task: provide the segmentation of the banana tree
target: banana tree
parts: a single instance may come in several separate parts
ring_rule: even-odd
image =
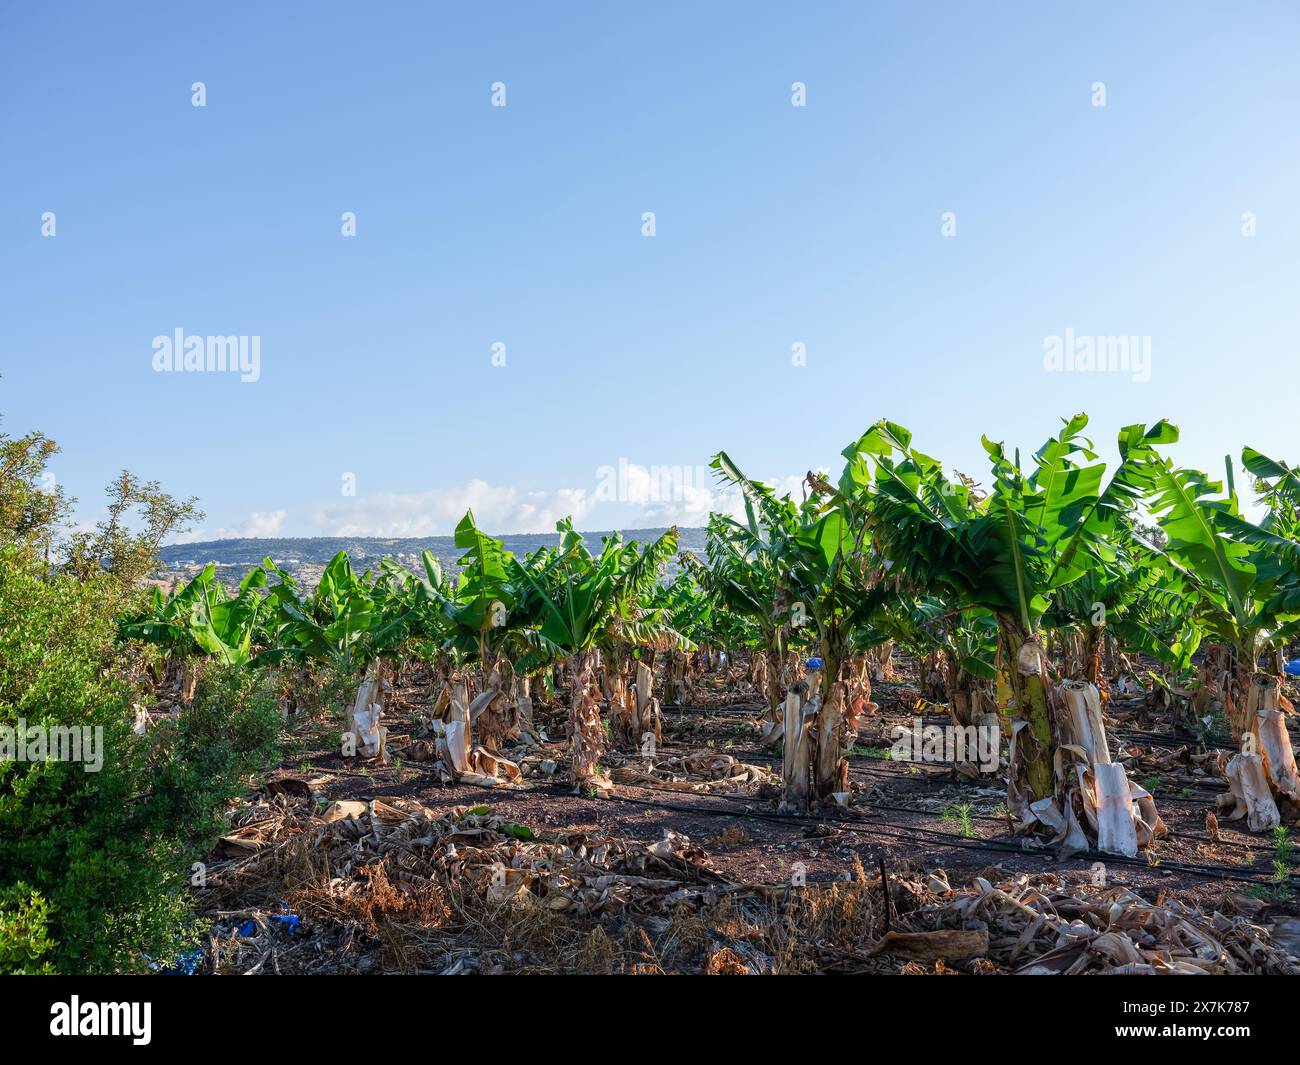
[[[196,662],[204,656],[212,656],[230,665],[241,665],[249,661],[253,639],[262,611],[262,602],[257,590],[266,587],[266,573],[261,567],[253,569],[241,583],[237,595],[231,597],[215,576],[215,564],[209,564],[190,581],[166,595],[157,587],[152,588],[145,608],[119,620],[119,633],[124,638],[136,638],[163,648],[170,668],[180,670],[180,701],[186,705],[192,698],[197,677]]]
[[[1252,523],[1241,515],[1230,463],[1226,463],[1226,481],[1212,481],[1199,471],[1177,468],[1167,458],[1149,463],[1154,493],[1150,507],[1168,538],[1164,550],[1195,595],[1195,614],[1211,644],[1200,680],[1201,692],[1211,692],[1233,732],[1240,735],[1245,726],[1252,677],[1260,671],[1261,658],[1291,634],[1300,615],[1300,598],[1289,595],[1300,554],[1286,510],[1275,502],[1264,522]],[[1244,459],[1257,470],[1276,470],[1280,476],[1274,498],[1285,499],[1286,469],[1248,448]]]
[[[643,600],[645,608],[661,612],[669,627],[697,647],[704,645],[715,647],[726,653],[728,662],[734,665],[737,651],[762,646],[757,627],[745,617],[720,608],[695,575],[702,563],[689,552],[682,552],[679,557],[683,568],[671,582],[657,584]]]
[[[643,659],[637,663],[635,693],[629,691],[625,670],[635,649],[689,650],[695,645],[673,627],[666,607],[649,605],[652,593],[678,546],[677,532],[671,528],[651,544],[625,543],[618,533],[605,538],[599,556],[593,556],[567,519],[557,525],[561,540],[558,548],[522,563],[513,558],[510,563],[511,578],[521,590],[519,606],[536,620],[536,639],[527,664],[562,658],[573,660],[570,706],[573,774],[577,787],[602,785],[597,766],[605,741],[598,708],[598,695],[604,693],[621,736],[635,742],[648,733],[662,740],[657,703],[652,696],[653,672]]]
[[[778,614],[788,609],[792,629],[807,621],[816,635],[819,657],[806,702],[798,691],[788,691],[780,733],[783,745],[783,806],[801,810],[816,802],[840,801],[847,796],[847,763],[842,756],[847,689],[840,675],[853,629],[897,598],[897,591],[872,552],[863,549],[870,525],[862,517],[862,498],[845,499],[815,473],[807,476],[808,496],[801,504],[775,494],[769,485],[747,478],[726,452],[719,452],[711,463],[723,481],[741,489],[745,504],[745,520],[724,518],[729,536],[742,546],[745,558],[768,557],[776,577]]]
[[[1233,734],[1241,738],[1241,750],[1225,767],[1230,792],[1220,800],[1231,818],[1246,817],[1252,831],[1270,830],[1281,822],[1275,795],[1300,801],[1300,777],[1286,725],[1278,669],[1281,650],[1295,635],[1300,618],[1300,547],[1297,541],[1296,478],[1291,468],[1248,448],[1243,454],[1243,464],[1255,477],[1268,512],[1258,524],[1241,516],[1230,459],[1225,461],[1226,481],[1214,482],[1198,471],[1174,468],[1171,462],[1152,463],[1157,494],[1151,507],[1168,539],[1165,549],[1197,594],[1196,615],[1210,639],[1198,676],[1194,700],[1199,709],[1221,710]]]
[[[383,663],[393,658],[409,632],[410,612],[393,592],[391,575],[385,574],[375,581],[368,571],[358,578],[345,551],[337,553],[327,565],[315,591],[309,598],[301,597],[296,580],[267,557],[264,564],[268,572],[279,578],[267,595],[269,646],[253,660],[258,665],[321,663],[356,680],[358,687],[345,734],[345,750],[383,758],[383,730],[379,724],[385,694],[391,687]]]
[[[751,618],[724,608],[705,588],[697,574],[708,569],[692,552],[684,551],[679,556],[682,569],[672,583],[660,586],[651,596],[647,605],[666,610],[671,627],[696,645],[715,648],[726,657],[728,681],[738,680],[746,656],[748,656],[751,681],[758,669],[765,673],[767,663],[763,638],[760,628]],[[755,685],[761,696],[764,691],[764,685]]]
[[[1259,580],[1271,590],[1262,610],[1273,621],[1265,642],[1274,653],[1273,670],[1278,672],[1288,644],[1300,637],[1300,472],[1286,463],[1269,458],[1253,448],[1246,447],[1242,455],[1243,467],[1255,477],[1254,487],[1266,512],[1256,524],[1235,515],[1223,515],[1221,520],[1228,533],[1254,549],[1253,559]]]
[[[1088,755],[1079,777],[1089,782],[1082,806],[1106,848],[1129,852],[1164,829],[1146,793],[1124,781],[1122,767],[1111,764],[1095,689],[1076,677],[1053,692],[1039,627],[1057,592],[1095,566],[1114,563],[1112,539],[1128,526],[1145,489],[1148,460],[1156,445],[1176,439],[1176,429],[1166,423],[1126,427],[1119,436],[1120,463],[1103,489],[1105,467],[1082,434],[1087,416],[1076,415],[1035,454],[1028,475],[1000,443],[984,439],[994,482],[989,494],[979,499],[964,478],[949,480],[936,460],[913,447],[907,429],[883,420],[845,451],[847,464],[838,489],[846,499],[872,498],[858,509],[869,517],[876,545],[916,590],[936,590],[956,608],[989,610],[998,628],[999,701],[1012,731],[1007,806],[1025,828],[1046,824],[1067,850],[1087,845],[1071,800],[1076,788],[1068,773],[1057,773],[1057,750],[1080,748]],[[1104,790],[1142,813],[1096,826],[1102,804],[1094,799]],[[1065,701],[1065,733],[1059,729],[1053,694]]]
[[[976,725],[995,708],[993,683],[996,678],[997,628],[993,615],[985,609],[950,609],[944,601],[932,596],[904,602],[902,609],[884,612],[854,637],[864,648],[892,640],[912,652],[920,662],[922,696],[928,700],[947,704],[953,723],[959,726]]]
[[[775,743],[780,739],[782,690],[780,674],[790,643],[790,625],[802,623],[802,615],[792,617],[780,577],[775,544],[761,532],[755,520],[741,526],[729,518],[715,514],[710,516],[706,534],[706,564],[690,554],[682,559],[697,581],[717,603],[721,613],[743,619],[756,627],[762,639],[757,652],[762,658],[754,678],[766,700],[768,717],[763,734],[764,742]]]
[[[369,572],[357,577],[346,552],[340,552],[326,565],[315,593],[306,599],[299,594],[297,581],[267,557],[263,566],[279,581],[268,589],[266,624],[271,644],[254,659],[260,665],[314,661],[328,664],[348,673],[361,673],[373,662],[393,652],[407,633],[408,611],[391,597],[385,582],[372,580]]]
[[[1076,579],[1056,589],[1043,622],[1060,646],[1065,674],[1098,686],[1104,699],[1108,697],[1108,680],[1104,666],[1108,644],[1115,644],[1115,633],[1122,628],[1131,639],[1125,646],[1152,654],[1153,640],[1143,637],[1134,626],[1124,624],[1128,616],[1164,596],[1168,606],[1177,601],[1177,588],[1181,579],[1157,548],[1126,526],[1115,530],[1106,540],[1109,550],[1105,558],[1087,567]],[[1166,661],[1177,658],[1177,648],[1168,648],[1154,656]],[[1185,610],[1169,619],[1186,626],[1189,619]],[[1169,625],[1161,625],[1162,635],[1168,635]]]
[[[1203,737],[1214,731],[1222,731],[1194,701],[1188,682],[1193,670],[1193,660],[1206,634],[1197,617],[1199,595],[1179,567],[1163,554],[1163,538],[1160,546],[1143,534],[1146,553],[1137,557],[1133,573],[1105,614],[1105,627],[1119,646],[1156,660],[1159,672],[1148,673],[1147,711],[1162,719],[1172,719],[1176,726]]]
[[[511,777],[517,767],[498,757],[505,743],[514,739],[534,740],[527,676],[518,676],[513,659],[528,646],[528,612],[517,609],[520,590],[512,584],[513,554],[499,541],[479,528],[470,509],[457,526],[453,542],[464,552],[456,578],[446,577],[437,559],[428,551],[422,552],[423,576],[404,572],[396,578],[396,595],[409,609],[408,633],[412,645],[433,666],[431,694],[435,716],[443,719],[455,740],[447,761],[454,776],[492,784],[504,768]]]
[[[460,560],[461,569],[454,597],[443,604],[453,632],[453,642],[464,648],[468,645],[475,647],[480,671],[479,686],[485,683],[505,636],[510,615],[515,603],[515,592],[509,580],[513,556],[501,543],[478,528],[471,509],[456,527],[454,540],[456,547],[466,552]]]

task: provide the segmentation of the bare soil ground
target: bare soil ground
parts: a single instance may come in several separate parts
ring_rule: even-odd
[[[417,678],[396,690],[385,712],[391,763],[366,765],[338,754],[338,722],[299,723],[298,745],[269,784],[231,815],[248,844],[224,842],[210,858],[211,883],[202,896],[215,925],[203,962],[207,971],[622,972],[920,971],[932,972],[1090,971],[1127,965],[1231,971],[1296,971],[1297,960],[1284,949],[1300,920],[1286,883],[1274,883],[1273,840],[1224,822],[1213,839],[1206,819],[1224,786],[1209,762],[1193,760],[1194,744],[1141,721],[1139,696],[1110,703],[1111,741],[1133,777],[1153,791],[1170,834],[1138,861],[1083,854],[1062,860],[1010,833],[1000,779],[963,777],[948,768],[889,758],[894,726],[912,722],[917,696],[907,681],[877,683],[873,697],[880,707],[849,759],[856,814],[795,817],[777,814],[773,784],[667,780],[653,786],[620,783],[608,795],[578,794],[563,778],[568,761],[563,708],[536,712],[558,771],[549,778],[536,768],[515,788],[442,784],[430,764],[416,759],[431,691]],[[656,762],[704,750],[779,772],[779,757],[757,743],[758,703],[705,682],[691,706],[667,707]],[[958,935],[984,926],[984,944],[891,941],[901,935]],[[1156,932],[1186,919],[1210,941],[1185,958],[1177,947],[1191,932]],[[382,839],[395,822],[419,839],[388,853]],[[1109,942],[1121,910],[1136,922],[1119,949]],[[335,800],[361,800],[369,812],[339,822]],[[1065,915],[1095,926],[1075,944]],[[645,760],[611,751],[606,764],[644,766]],[[301,920],[293,934],[269,917],[291,912]],[[326,858],[304,859],[301,844],[310,837]]]

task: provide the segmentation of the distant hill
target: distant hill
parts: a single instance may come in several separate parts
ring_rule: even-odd
[[[358,571],[375,567],[382,558],[388,557],[417,569],[422,551],[430,550],[448,572],[453,572],[464,552],[456,547],[452,536],[410,538],[320,537],[248,538],[168,545],[161,548],[158,556],[170,575],[187,577],[212,561],[216,563],[221,581],[234,584],[268,556],[289,572],[299,574],[306,584],[314,584],[319,572],[338,551],[347,551]],[[499,535],[506,548],[521,557],[539,547],[558,544],[558,533]],[[680,550],[689,550],[703,557],[705,536],[704,528],[679,528]],[[621,530],[625,540],[645,542],[658,538],[665,528]],[[599,552],[602,538],[611,531],[582,532],[592,552]]]

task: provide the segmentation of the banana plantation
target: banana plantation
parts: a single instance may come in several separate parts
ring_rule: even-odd
[[[675,528],[644,544],[609,535],[598,548],[562,520],[554,543],[517,558],[466,514],[454,533],[460,571],[448,574],[427,551],[418,573],[389,559],[363,574],[340,552],[310,590],[268,559],[230,592],[207,570],[120,618],[119,639],[149,655],[152,700],[137,706],[136,732],[146,735],[188,706],[209,669],[260,674],[300,749],[231,806],[196,897],[217,918],[203,954],[212,971],[265,971],[276,906],[291,908],[311,934],[280,945],[281,971],[1130,972],[1292,972],[1290,828],[1300,810],[1285,663],[1300,631],[1300,478],[1291,466],[1247,448],[1239,455],[1248,490],[1239,496],[1234,456],[1216,480],[1169,457],[1179,431],[1167,422],[1125,427],[1109,453],[1086,436],[1087,417],[1075,415],[1027,459],[986,438],[984,480],[944,468],[905,427],[882,420],[845,448],[840,473],[809,473],[796,499],[742,473],[742,457],[720,451],[711,467],[743,504],[710,519],[703,553],[680,552]],[[1070,913],[1076,933],[1063,936],[1046,913]]]
[[[1178,430],[1166,421],[1124,427],[1112,449],[1093,442],[1077,414],[1028,457],[986,438],[987,470],[977,477],[949,469],[903,426],[881,420],[845,448],[841,471],[812,473],[786,496],[743,473],[743,455],[718,452],[711,468],[737,505],[711,516],[699,550],[683,551],[676,528],[641,543],[614,533],[593,545],[565,519],[547,545],[518,557],[466,514],[454,532],[459,565],[381,563],[363,571],[340,551],[309,588],[269,557],[229,587],[213,566],[113,601],[111,629],[76,698],[110,706],[105,766],[134,768],[106,801],[129,818],[113,838],[150,842],[165,824],[188,826],[165,850],[182,857],[140,889],[184,905],[185,950],[171,933],[93,962],[99,968],[195,973],[1293,973],[1300,964],[1290,831],[1300,813],[1288,673],[1300,628],[1300,475],[1283,461],[1246,448],[1216,476],[1175,464]],[[5,705],[33,717],[63,689],[43,672],[86,611],[57,599],[49,553],[6,556]],[[81,779],[35,769],[5,786],[47,797],[0,847],[21,877],[3,910],[43,927],[47,897],[86,897],[78,875],[44,870],[29,843],[81,802]],[[101,949],[97,929],[62,922],[8,950],[25,971]],[[109,671],[122,675],[112,703],[97,686]],[[63,574],[86,596],[101,578]],[[19,530],[30,505],[5,516]],[[48,614],[49,635],[28,639]]]

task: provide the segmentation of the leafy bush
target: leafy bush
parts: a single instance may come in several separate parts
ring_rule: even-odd
[[[221,807],[243,791],[246,777],[272,763],[278,755],[280,718],[276,700],[266,676],[249,670],[212,663],[201,678],[193,704],[159,727],[152,773],[155,798],[160,806],[165,805],[164,816],[184,833],[184,841],[194,848],[207,848],[222,826]]]
[[[49,905],[40,894],[19,883],[0,894],[0,973],[24,975],[48,975],[53,973],[53,965],[43,957],[54,947],[48,933]]]
[[[111,575],[95,574],[82,581],[66,574],[42,575],[27,553],[12,545],[0,546],[0,726],[82,726],[102,730],[97,773],[74,761],[0,761],[0,972],[43,971],[90,973],[145,970],[150,958],[169,960],[195,933],[186,897],[190,864],[212,838],[220,805],[239,790],[242,778],[273,754],[278,719],[273,701],[259,681],[234,671],[214,669],[191,708],[143,738],[133,734],[130,650],[116,643],[115,615],[123,602],[122,584]]]

